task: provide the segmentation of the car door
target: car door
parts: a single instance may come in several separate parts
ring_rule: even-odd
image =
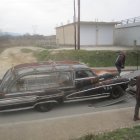
[[[90,96],[92,96],[94,93],[92,89],[94,89],[95,92],[96,92],[96,88],[95,90],[94,87],[94,83],[97,83],[98,82],[98,78],[91,70],[87,69],[81,69],[83,70],[79,69],[81,70],[76,70],[75,73],[75,86],[77,90],[75,90],[77,91],[73,93],[66,98],[71,99],[73,99],[82,98]],[[97,90],[98,92],[98,89]]]

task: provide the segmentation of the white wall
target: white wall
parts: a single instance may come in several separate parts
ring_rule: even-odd
[[[133,23],[129,24],[123,25],[121,27],[121,25],[116,27],[115,32],[115,44],[118,45],[130,46],[134,46],[134,40],[136,40],[137,44],[135,45],[140,45],[140,23]]]
[[[107,24],[103,25],[105,24],[97,25],[91,25],[81,24],[81,29],[80,33],[81,37],[81,45],[113,45],[114,43],[114,25],[105,25]]]
[[[95,25],[81,25],[80,28],[80,44],[83,45],[96,45],[96,29]]]
[[[98,41],[98,45],[114,45],[114,25],[102,25],[104,26],[99,26]]]

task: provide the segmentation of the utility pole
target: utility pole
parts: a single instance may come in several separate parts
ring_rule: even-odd
[[[73,20],[74,24],[74,41],[75,51],[77,49],[76,40],[76,18],[75,5],[75,0],[74,1],[74,16]]]
[[[80,50],[80,0],[78,0],[78,50]]]
[[[63,44],[65,47],[65,32],[63,23],[61,23],[63,35]]]

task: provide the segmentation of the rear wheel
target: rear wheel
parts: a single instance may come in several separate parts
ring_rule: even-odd
[[[114,99],[118,98],[124,94],[124,90],[119,86],[115,86],[115,88],[114,86],[110,95],[111,98]]]
[[[39,104],[35,106],[35,109],[40,112],[47,112],[51,110],[53,106],[53,103],[41,103],[43,104]]]

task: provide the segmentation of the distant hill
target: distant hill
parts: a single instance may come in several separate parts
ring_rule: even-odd
[[[22,34],[10,32],[0,32],[0,36],[4,36],[8,35],[13,36],[20,36]]]

